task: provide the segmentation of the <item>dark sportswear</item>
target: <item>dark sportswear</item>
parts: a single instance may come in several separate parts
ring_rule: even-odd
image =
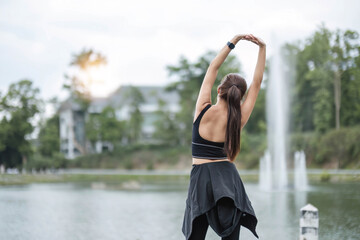
[[[212,105],[208,104],[201,112],[193,124],[192,135],[192,157],[197,158],[216,160],[219,159],[224,159],[228,158],[224,151],[224,142],[215,142],[207,140],[201,137],[199,133],[199,128],[200,122],[204,114]]]
[[[234,164],[228,161],[219,161],[194,165],[193,163],[190,175],[190,180],[183,222],[182,231],[186,238],[188,240],[191,236],[194,219],[206,213],[209,224],[216,233],[221,237],[229,236],[235,229],[241,219],[240,225],[248,228],[258,239],[259,237],[256,231],[256,226],[258,221],[251,203],[246,193],[245,188],[238,172]],[[218,207],[221,198],[230,198],[233,202],[232,208],[233,214],[226,214]]]
[[[194,220],[198,217],[204,217],[204,213],[211,228],[222,238],[233,236],[238,229],[239,224],[247,228],[258,238],[260,238],[256,232],[256,226],[258,221],[250,200],[247,195],[243,183],[234,163],[227,161],[216,161],[200,164],[193,164],[190,174],[190,180],[183,221],[182,231],[187,240],[190,239],[193,229]],[[201,138],[198,131],[198,127],[201,119],[204,114],[211,106],[209,103],[201,112],[194,123],[193,127],[192,146],[193,156],[202,158],[215,159],[227,158],[224,154],[220,154],[220,149],[224,143],[211,142]],[[194,234],[201,233],[202,229],[197,229]],[[195,221],[195,227],[198,227]]]

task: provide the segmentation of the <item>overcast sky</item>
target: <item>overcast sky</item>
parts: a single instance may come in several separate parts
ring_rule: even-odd
[[[360,32],[360,0],[325,0],[321,1],[311,0],[294,1],[266,0],[257,1],[213,0],[189,1],[150,0],[127,1],[55,0],[13,0],[9,1],[1,0],[0,5],[0,90],[3,94],[10,84],[25,78],[31,79],[41,91],[41,95],[45,100],[57,95],[62,99],[66,96],[61,87],[64,81],[63,74],[70,71],[69,64],[74,53],[78,53],[84,48],[91,48],[104,54],[108,60],[108,65],[102,69],[103,83],[98,83],[96,94],[103,95],[123,84],[144,85],[164,85],[170,82],[166,70],[166,65],[177,63],[182,54],[193,62],[208,50],[220,50],[222,46],[237,33],[251,33],[262,38],[267,44],[267,56],[271,57],[275,42],[289,42],[305,38],[315,31],[322,22],[330,29],[351,29]],[[244,76],[250,84],[257,57],[257,46],[250,42],[240,41],[232,53],[238,57],[242,63]]]

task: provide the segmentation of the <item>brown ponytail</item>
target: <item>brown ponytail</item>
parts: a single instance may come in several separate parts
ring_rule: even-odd
[[[246,81],[240,76],[236,74],[228,74],[224,78],[219,86],[220,91],[219,96],[227,101],[228,109],[228,118],[226,130],[225,139],[224,150],[230,160],[234,161],[236,156],[240,151],[240,145],[241,141],[240,137],[241,133],[241,100],[246,91],[247,87]]]

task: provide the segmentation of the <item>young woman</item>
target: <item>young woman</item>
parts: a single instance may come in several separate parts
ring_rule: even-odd
[[[223,240],[239,239],[240,227],[242,225],[247,228],[258,238],[256,231],[257,219],[238,172],[233,162],[240,151],[240,136],[241,130],[247,122],[254,107],[263,77],[266,55],[266,45],[261,39],[250,34],[238,34],[221,49],[220,53],[215,57],[208,68],[201,87],[196,104],[192,134],[192,169],[190,175],[190,181],[182,229],[187,240],[201,240],[205,238],[209,224]],[[241,103],[247,89],[246,80],[237,74],[231,73],[225,76],[217,88],[218,93],[216,105],[211,105],[211,91],[220,67],[230,52],[240,40],[251,41],[259,46],[258,58],[252,83],[242,104]]]

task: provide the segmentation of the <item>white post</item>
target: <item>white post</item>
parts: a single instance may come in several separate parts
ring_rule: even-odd
[[[301,215],[300,218],[300,240],[318,240],[318,239],[319,217],[317,208],[310,204],[308,204],[299,210]]]

